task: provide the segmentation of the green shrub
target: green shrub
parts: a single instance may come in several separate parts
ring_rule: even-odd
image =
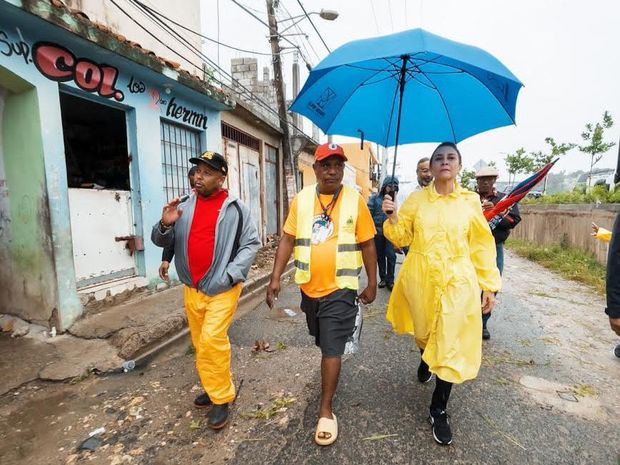
[[[525,258],[535,262],[559,274],[565,278],[591,286],[597,291],[601,293],[605,293],[605,286],[606,270],[604,266],[600,264],[592,254],[580,250],[566,245],[567,243],[547,246],[510,238],[506,244],[508,249]]]
[[[588,193],[577,190],[571,192],[567,192],[545,195],[537,199],[527,198],[521,201],[521,204],[528,204],[532,205],[541,204],[578,204],[601,203],[620,203],[620,189],[610,192],[603,186],[596,186]]]

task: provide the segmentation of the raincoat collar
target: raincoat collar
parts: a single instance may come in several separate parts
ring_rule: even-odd
[[[427,190],[429,199],[432,203],[433,202],[443,197],[456,198],[460,196],[464,189],[460,185],[455,179],[455,188],[452,193],[448,194],[447,196],[441,195],[436,191],[435,186],[435,181],[433,180],[429,186],[425,188]]]

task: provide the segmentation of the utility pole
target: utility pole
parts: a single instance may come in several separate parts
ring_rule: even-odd
[[[291,142],[284,90],[281,55],[279,40],[277,21],[275,15],[275,6],[278,0],[266,0],[269,28],[274,74],[274,86],[275,86],[280,122],[280,127],[283,134],[283,157],[285,180],[285,196],[284,201],[286,211],[297,192],[296,173],[297,169],[291,148]]]

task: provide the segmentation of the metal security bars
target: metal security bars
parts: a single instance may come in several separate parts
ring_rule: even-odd
[[[200,141],[200,132],[162,120],[160,124],[162,155],[163,189],[167,201],[190,192],[190,187],[187,175],[190,167],[189,158],[200,155],[202,153]]]

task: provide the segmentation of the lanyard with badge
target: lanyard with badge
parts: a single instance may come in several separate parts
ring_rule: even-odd
[[[331,236],[333,229],[331,214],[332,214],[342,188],[342,186],[336,191],[331,200],[327,205],[323,205],[320,196],[318,185],[316,191],[318,201],[319,201],[322,211],[321,215],[315,219],[313,226],[312,239],[312,244],[319,244],[324,242]]]

